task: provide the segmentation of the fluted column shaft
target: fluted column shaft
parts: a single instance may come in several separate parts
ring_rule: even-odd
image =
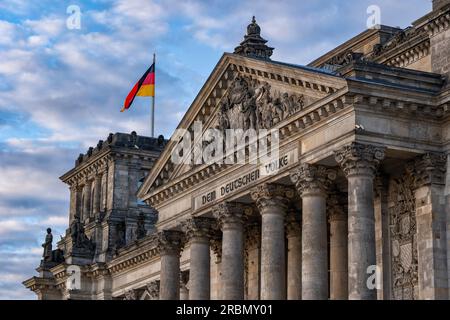
[[[330,299],[335,300],[348,300],[348,248],[347,244],[348,240],[347,216],[342,207],[338,202],[337,196],[333,196],[329,201],[329,207],[328,207],[330,227]]]
[[[300,300],[302,292],[302,256],[301,225],[299,220],[298,222],[295,216],[291,213],[286,224],[287,252],[287,300]]]
[[[374,200],[373,182],[378,164],[384,157],[384,149],[368,145],[353,143],[336,152],[335,157],[346,175],[348,180],[348,289],[349,299],[358,300],[376,299],[376,289],[368,285],[368,279],[370,275],[370,271],[376,264],[375,227]]]
[[[327,190],[331,181],[335,179],[335,172],[322,166],[316,166],[305,164],[296,169],[291,175],[291,179],[295,184],[302,198],[302,299],[307,300],[324,300],[328,299],[328,261],[327,238],[327,227],[326,206]]]
[[[186,221],[183,225],[183,228],[189,240],[190,248],[189,294],[189,300],[206,300],[210,299],[210,240],[211,230],[214,223],[213,219],[200,217],[196,217]]]
[[[221,299],[228,300],[240,300],[244,299],[244,253],[243,222],[243,209],[239,204],[226,203],[217,205],[213,210],[215,215],[219,220],[220,226],[222,230],[222,247],[221,270],[222,275],[221,280],[222,290]]]
[[[182,241],[182,233],[175,231],[162,231],[158,236],[161,263],[160,280],[160,294],[159,296],[161,300],[179,300],[180,276],[180,253]]]
[[[286,299],[285,242],[285,237],[284,226],[288,199],[287,194],[290,191],[284,186],[272,184],[263,184],[252,190],[251,195],[259,210],[262,218],[261,227],[261,300],[279,300]]]

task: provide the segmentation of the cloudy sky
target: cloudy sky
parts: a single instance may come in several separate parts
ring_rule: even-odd
[[[381,8],[381,24],[404,27],[430,10],[431,0],[383,0],[221,1],[142,0],[52,1],[0,0],[0,299],[34,299],[35,295],[22,287],[21,282],[34,274],[40,259],[46,227],[52,226],[55,240],[64,232],[68,222],[68,190],[58,177],[71,168],[77,155],[107,136],[109,132],[130,132],[134,130],[143,135],[149,135],[149,98],[138,98],[127,113],[119,112],[126,94],[150,64],[153,51],[157,56],[156,92],[156,133],[169,137],[223,52],[231,52],[241,40],[251,16],[255,15],[262,29],[262,34],[275,49],[272,59],[299,64],[306,64],[366,28],[368,5],[375,4]],[[69,29],[66,22],[70,15],[66,12],[69,5],[78,5],[81,11],[81,29]]]

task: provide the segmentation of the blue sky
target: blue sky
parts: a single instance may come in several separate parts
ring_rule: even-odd
[[[149,98],[137,98],[131,109],[125,113],[118,112],[129,90],[150,64],[153,51],[157,56],[156,93],[156,133],[169,137],[223,52],[231,52],[241,40],[252,15],[256,15],[264,36],[275,49],[272,59],[299,64],[308,63],[366,28],[367,7],[373,3],[381,7],[381,24],[404,27],[431,10],[431,0],[378,0],[226,1],[135,0],[51,1],[0,0],[0,299],[34,299],[35,295],[22,287],[21,282],[34,275],[42,252],[41,244],[48,226],[52,227],[55,240],[64,232],[68,222],[68,188],[57,178],[72,167],[78,154],[85,151],[100,139],[105,139],[109,132],[130,132],[134,130],[143,135],[149,135]],[[81,29],[70,30],[66,26],[68,5],[78,5],[81,10]]]

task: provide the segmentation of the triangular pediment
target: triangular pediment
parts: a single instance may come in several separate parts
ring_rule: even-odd
[[[306,109],[311,105],[346,86],[346,81],[340,77],[318,69],[282,63],[264,59],[257,59],[226,53],[221,58],[178,126],[176,132],[182,128],[192,133],[199,128],[194,126],[201,122],[201,130],[205,131],[211,128],[220,130],[229,129],[269,129]],[[172,154],[177,147],[181,137],[174,134],[138,192],[138,196],[143,199],[147,199],[154,194],[166,189],[173,193],[180,192],[186,186],[216,170],[220,170],[220,165],[213,164],[208,170],[204,170],[205,165],[197,164],[174,164],[171,159]],[[183,156],[191,157],[190,153]]]

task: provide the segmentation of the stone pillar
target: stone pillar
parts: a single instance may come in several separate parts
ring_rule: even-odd
[[[257,187],[251,191],[251,198],[255,201],[261,215],[261,300],[281,300],[286,299],[285,246],[285,242],[284,225],[288,201],[288,197],[293,197],[293,191],[281,185],[269,184],[264,184]]]
[[[374,179],[376,171],[380,161],[384,158],[384,148],[356,143],[353,143],[344,147],[335,153],[335,159],[340,165],[348,180],[348,281],[349,299],[356,300],[360,300],[376,299],[377,294],[375,286],[368,286],[369,275],[373,274],[376,265],[375,226],[374,201]]]
[[[246,265],[247,273],[247,277],[246,300],[260,300],[260,269],[261,253],[260,255],[261,247],[261,230],[259,221],[255,221],[247,225],[245,233],[245,238],[246,250],[245,250],[247,266]]]
[[[214,219],[203,217],[195,217],[183,222],[182,226],[183,230],[186,234],[190,249],[190,260],[189,283],[189,300],[210,300],[210,244],[211,230],[214,226]]]
[[[439,300],[448,299],[448,266],[446,252],[446,209],[445,190],[446,156],[443,154],[426,154],[416,159],[415,164],[415,180],[416,222],[417,232],[418,264],[419,299]]]
[[[81,217],[81,221],[83,222],[90,217],[91,203],[91,193],[92,181],[87,179],[83,189],[84,198],[83,207],[83,216]]]
[[[302,252],[301,229],[301,217],[296,211],[292,210],[287,217],[286,226],[287,250],[287,300],[301,300],[302,288]]]
[[[161,267],[160,274],[160,294],[159,296],[161,300],[179,300],[180,270],[180,254],[182,243],[182,233],[177,231],[162,230],[158,235],[158,246],[160,254]]]
[[[242,300],[244,297],[244,252],[243,229],[243,224],[244,214],[242,205],[235,203],[223,203],[214,207],[213,211],[215,216],[219,219],[219,223],[222,230],[222,245],[221,280],[222,290],[221,299],[226,300]]]
[[[348,233],[347,220],[347,215],[340,203],[337,195],[332,195],[328,200],[328,212],[330,227],[330,299],[335,300],[348,300],[348,254],[347,237]]]
[[[94,182],[94,195],[92,212],[92,216],[98,216],[99,212],[100,212],[101,198],[101,186],[102,176],[99,174],[98,173],[95,177]]]
[[[328,265],[327,232],[326,201],[328,189],[331,183],[336,177],[336,173],[323,166],[317,166],[305,164],[300,166],[291,173],[291,179],[295,184],[299,193],[302,198],[302,299],[307,300],[324,300],[328,299]]]

